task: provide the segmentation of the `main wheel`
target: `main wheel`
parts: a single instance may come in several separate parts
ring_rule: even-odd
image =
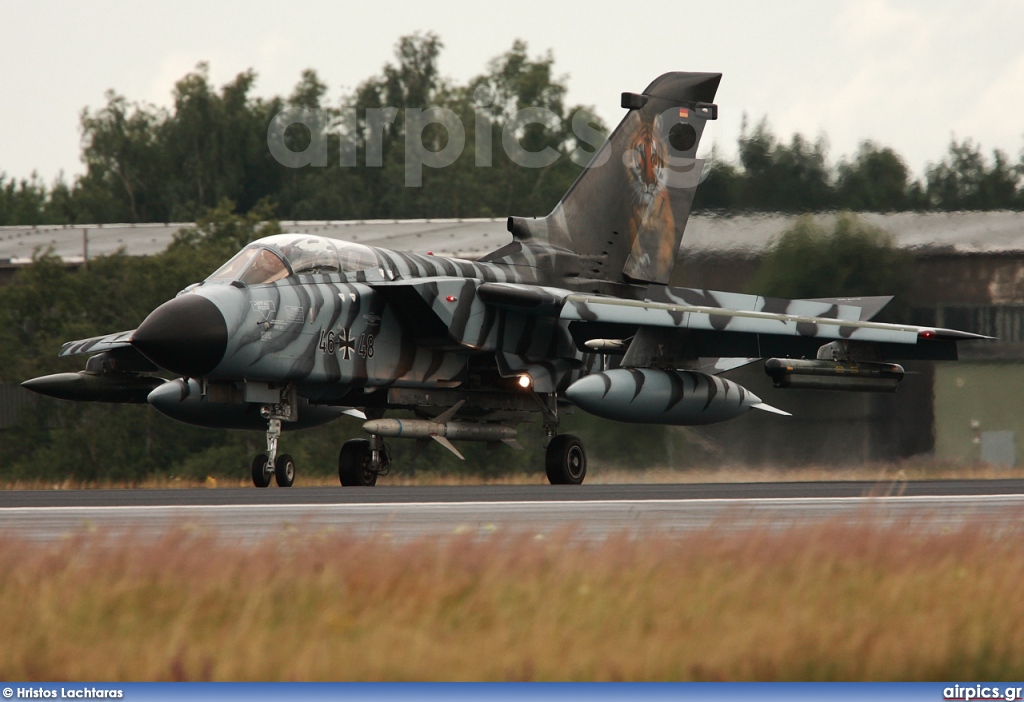
[[[354,439],[348,441],[343,445],[339,455],[339,478],[342,486],[371,486],[375,485],[378,473],[372,463],[372,453],[369,440],[361,439]]]
[[[587,466],[586,454],[581,440],[574,435],[564,434],[555,436],[547,447],[545,464],[547,476],[551,484],[581,484],[585,478]]]
[[[268,457],[264,454],[259,454],[252,460],[252,476],[253,484],[259,488],[265,488],[269,486],[272,472],[268,465]]]
[[[275,462],[274,474],[278,487],[290,487],[293,485],[296,471],[294,462],[291,456],[287,454],[283,454],[278,456]]]

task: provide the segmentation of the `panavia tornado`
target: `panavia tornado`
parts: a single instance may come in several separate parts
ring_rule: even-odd
[[[904,373],[897,361],[908,359],[955,360],[959,341],[984,337],[953,330],[869,321],[890,298],[785,300],[668,286],[704,161],[695,156],[706,123],[718,117],[714,98],[722,74],[674,72],[657,77],[643,93],[622,94],[625,117],[551,213],[543,218],[508,218],[512,242],[475,261],[399,252],[304,234],[279,234],[252,242],[210,276],[154,310],[135,330],[66,343],[59,355],[89,355],[84,371],[34,378],[25,387],[64,400],[146,403],[172,418],[205,427],[265,430],[268,450],[251,462],[254,485],[293,485],[295,462],[278,448],[282,429],[311,427],[347,414],[362,417],[367,438],[352,438],[341,447],[338,464],[341,485],[369,487],[392,468],[386,439],[434,440],[461,456],[452,441],[480,441],[517,446],[517,425],[538,416],[547,435],[545,469],[552,484],[581,484],[588,468],[584,446],[576,436],[557,433],[560,415],[572,406],[614,421],[696,426],[735,418],[751,409],[786,414],[718,373],[762,359],[776,386],[893,392]]]

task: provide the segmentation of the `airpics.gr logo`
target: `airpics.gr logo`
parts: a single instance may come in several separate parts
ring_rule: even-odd
[[[1018,686],[1010,686],[1004,687],[978,684],[972,685],[957,685],[944,688],[943,693],[943,699],[948,701],[957,700],[966,702],[972,700],[1002,700],[1006,702],[1013,702],[1021,699],[1023,687]]]
[[[424,167],[435,169],[451,166],[462,154],[466,146],[466,130],[459,115],[446,108],[434,106],[426,109],[407,107],[402,110],[392,107],[363,109],[362,129],[355,108],[335,110],[288,107],[277,113],[268,127],[267,146],[274,159],[287,168],[327,167],[332,160],[328,150],[329,135],[337,136],[340,146],[336,162],[343,167],[356,167],[358,150],[363,150],[365,167],[383,167],[384,131],[397,122],[403,123],[405,186],[422,187]],[[524,168],[547,168],[565,155],[548,144],[537,150],[526,149],[522,141],[528,129],[541,129],[552,133],[571,132],[574,147],[567,157],[576,165],[586,168],[601,167],[610,160],[611,151],[601,148],[608,136],[597,128],[596,118],[586,110],[577,110],[565,125],[561,117],[550,109],[534,106],[518,110],[500,125],[500,146],[512,162]],[[661,136],[666,145],[658,155],[659,159],[673,166],[692,166],[694,159],[687,152],[697,143],[698,133],[692,126],[679,120],[691,120],[691,110],[670,107],[655,120],[664,127]],[[491,117],[476,109],[473,154],[475,167],[491,167],[493,154]],[[308,135],[308,144],[300,150],[294,150],[286,134],[293,125],[302,125]],[[433,125],[442,128],[447,135],[441,148],[424,142],[427,129]],[[693,140],[676,138],[680,124],[687,128]]]

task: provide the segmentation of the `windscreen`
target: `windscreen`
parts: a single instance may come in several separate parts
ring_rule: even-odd
[[[251,245],[237,254],[209,277],[207,280],[239,280],[248,285],[254,285],[274,282],[289,275],[289,271],[280,256],[268,249],[257,245]]]
[[[234,280],[239,278],[241,274],[246,268],[257,250],[255,247],[247,247],[238,253],[211,275],[206,280]]]
[[[346,272],[351,273],[380,267],[380,262],[372,249],[364,245],[334,240],[316,236],[293,234],[283,234],[263,238],[242,250],[210,276],[207,280],[239,280],[248,285],[268,284],[291,275]]]
[[[265,248],[261,248],[254,257],[240,279],[244,284],[251,285],[267,284],[288,276],[289,272],[283,261],[275,252]]]

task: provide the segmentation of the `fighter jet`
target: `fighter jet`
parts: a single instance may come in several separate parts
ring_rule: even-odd
[[[254,429],[266,432],[267,450],[252,460],[252,480],[257,487],[293,485],[296,464],[279,448],[282,429],[311,427],[347,414],[362,417],[367,438],[353,438],[342,445],[337,466],[342,486],[371,486],[392,467],[386,438],[438,442],[461,457],[453,441],[480,441],[517,447],[517,426],[538,417],[546,433],[545,470],[552,484],[582,484],[588,461],[581,439],[558,431],[560,418],[570,406],[619,422],[697,425],[732,419],[754,409],[786,415],[720,372],[763,359],[777,387],[893,392],[903,375],[900,359],[955,360],[959,341],[984,337],[954,330],[869,321],[890,298],[791,300],[668,286],[694,196],[705,169],[697,151],[706,123],[717,118],[716,93],[722,74],[674,72],[660,76],[641,93],[623,93],[624,118],[548,217],[507,219],[511,242],[476,261],[399,252],[305,234],[281,234],[254,241],[208,277],[152,311],[135,330],[66,343],[59,356],[88,355],[85,371],[34,378],[24,386],[64,400],[146,403],[172,418],[204,427]]]

